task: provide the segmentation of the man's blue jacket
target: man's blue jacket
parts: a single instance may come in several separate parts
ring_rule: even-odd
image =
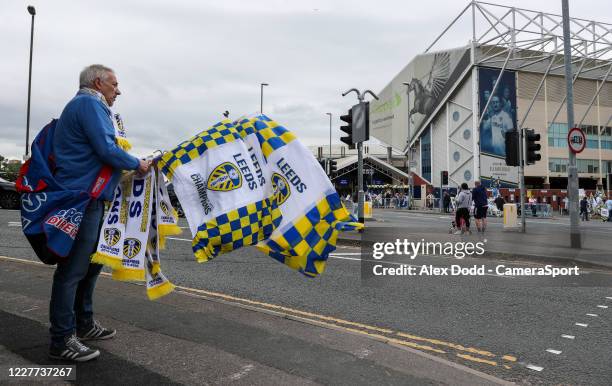
[[[32,144],[31,158],[22,166],[16,186],[21,193],[21,210],[23,231],[40,259],[47,263],[57,262],[69,254],[87,206],[91,199],[111,199],[122,169],[137,169],[139,165],[138,159],[126,153],[115,144],[115,134],[111,119],[110,111],[100,99],[87,93],[79,92],[66,106],[59,120],[54,120],[42,129]]]
[[[121,174],[121,170],[133,170],[138,168],[139,164],[138,159],[130,155],[116,145],[115,140],[115,133],[110,110],[99,98],[87,93],[79,92],[65,107],[57,123],[53,140],[56,163],[55,177],[65,188],[88,191],[103,165],[110,165],[113,169],[113,177],[99,198],[110,201]]]

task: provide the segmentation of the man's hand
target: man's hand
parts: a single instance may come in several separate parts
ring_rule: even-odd
[[[139,160],[139,166],[137,170],[137,174],[140,176],[142,176],[146,174],[148,172],[151,165],[151,161],[145,160]]]

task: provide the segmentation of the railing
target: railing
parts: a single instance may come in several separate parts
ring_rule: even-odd
[[[525,203],[526,212],[525,213],[526,217],[552,217],[553,213],[552,205],[544,203],[535,203],[537,204],[529,203]],[[517,204],[519,215],[521,209],[519,204]]]
[[[401,197],[399,198],[393,197],[391,198],[373,198],[371,202],[374,209],[397,209],[408,210],[408,201],[407,197]],[[540,217],[547,218],[553,216],[552,204],[540,203],[533,204],[525,203],[527,217]],[[441,211],[439,198],[425,199],[426,206],[417,208],[416,209],[436,211],[439,212]],[[488,216],[503,217],[503,210],[498,210],[495,204],[490,202],[488,206]],[[343,204],[351,212],[356,212],[358,205],[350,200],[342,199]],[[448,209],[449,212],[455,212],[455,208],[452,201]],[[520,204],[516,203],[519,215],[520,213]],[[469,212],[474,213],[473,209]]]
[[[407,197],[401,197],[399,198],[394,197],[390,198],[383,198],[377,199],[375,197],[372,201],[373,208],[396,209],[408,209],[408,201]]]

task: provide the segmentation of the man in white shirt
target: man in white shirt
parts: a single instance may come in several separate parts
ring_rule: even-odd
[[[493,113],[490,118],[491,132],[491,141],[492,149],[496,154],[503,155],[505,154],[505,132],[514,129],[514,123],[510,115],[502,109],[502,104],[498,96],[492,96],[491,103]]]

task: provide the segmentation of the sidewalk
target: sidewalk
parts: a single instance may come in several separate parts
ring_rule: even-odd
[[[393,208],[373,208],[377,211],[386,211],[408,213],[418,213],[422,214],[443,215],[454,216],[454,213],[452,212],[445,213],[438,208],[432,209],[425,209],[421,208],[417,209]],[[540,219],[554,220],[558,220],[564,218],[569,218],[569,215],[561,215],[557,212],[553,212],[552,216],[548,217],[536,217]],[[532,218],[530,212],[527,217],[528,219]]]
[[[565,235],[546,233],[536,227],[530,227],[529,233],[522,233],[515,230],[506,230],[492,229],[483,234],[479,234],[474,230],[472,235],[458,235],[448,234],[446,228],[428,228],[424,226],[418,229],[408,227],[400,229],[402,237],[417,240],[424,239],[428,241],[480,241],[486,239],[486,244],[484,257],[499,259],[525,259],[537,262],[563,264],[574,263],[608,269],[612,269],[612,231],[610,235],[584,232],[582,236],[583,249],[571,249],[569,237]],[[356,232],[341,232],[338,239],[338,243],[358,245],[361,240],[361,234]]]
[[[479,385],[508,384],[498,379],[460,365],[407,347],[401,347],[341,328],[332,328],[273,312],[266,312],[230,301],[213,300],[185,290],[179,290],[155,302],[148,301],[141,286],[113,281],[107,276],[100,276],[96,292],[96,314],[103,324],[118,329],[117,336],[112,340],[98,342],[94,345],[102,351],[98,360],[77,365],[77,384],[221,384],[278,385],[334,384],[357,385],[386,384],[432,384]],[[53,268],[0,257],[0,323],[3,331],[0,335],[0,366],[68,364],[47,359],[48,300]],[[0,374],[0,381],[5,380],[6,374]]]

